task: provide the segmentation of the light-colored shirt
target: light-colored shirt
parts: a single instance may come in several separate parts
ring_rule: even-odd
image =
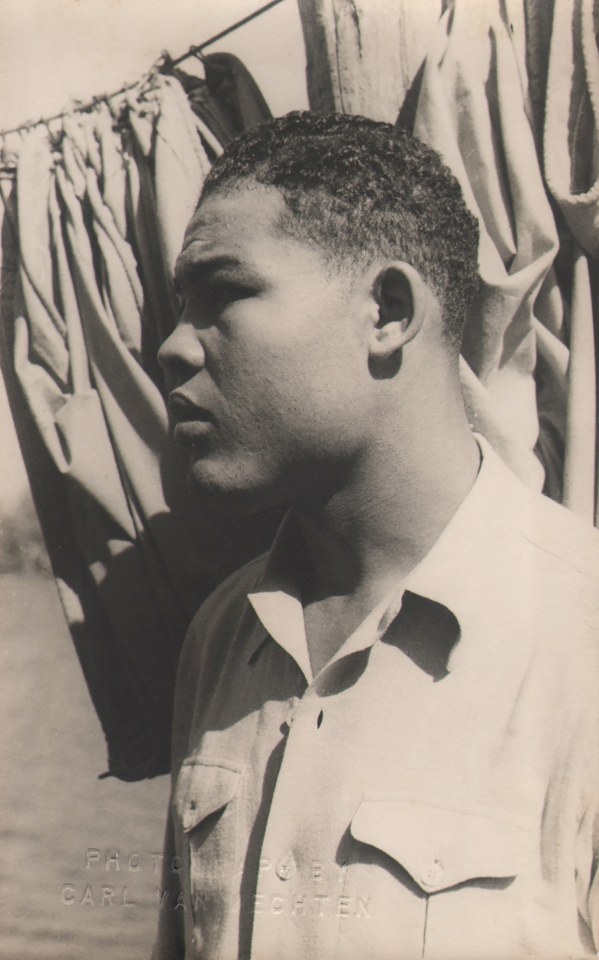
[[[483,441],[483,460],[476,483],[428,555],[352,635],[316,678],[311,674],[300,597],[302,546],[292,521],[287,519],[270,553],[240,570],[209,598],[192,623],[180,663],[175,716],[172,811],[165,851],[165,881],[155,958],[286,960],[479,960],[594,956],[599,942],[599,881],[595,881],[599,785],[599,553],[596,534],[559,506],[524,488]]]

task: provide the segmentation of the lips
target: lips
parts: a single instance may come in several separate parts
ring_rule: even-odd
[[[194,421],[207,422],[214,422],[214,418],[209,410],[195,403],[180,393],[173,391],[169,396],[168,404],[169,410],[174,421],[178,423]]]
[[[215,420],[212,414],[205,408],[191,401],[183,395],[174,392],[169,395],[168,405],[173,423],[173,434],[175,441],[185,446],[196,444],[213,430],[215,425]]]

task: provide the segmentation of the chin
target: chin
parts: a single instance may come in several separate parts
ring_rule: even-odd
[[[269,486],[248,478],[228,477],[215,470],[208,470],[206,464],[197,461],[190,464],[187,475],[187,486],[194,500],[200,508],[219,514],[234,514],[251,515],[286,505],[285,497],[277,493]]]

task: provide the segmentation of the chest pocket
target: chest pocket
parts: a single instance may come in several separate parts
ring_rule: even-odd
[[[505,887],[505,882],[516,877],[529,861],[528,851],[529,835],[524,826],[475,812],[457,810],[409,800],[393,800],[363,800],[351,823],[350,832],[354,839],[377,848],[399,863],[424,893],[430,894],[443,891],[463,883],[488,878],[505,881],[498,886]]]
[[[184,761],[177,780],[174,803],[179,826],[182,870],[188,874],[193,913],[198,920],[203,915],[210,918],[213,926],[225,917],[235,892],[235,882],[239,873],[237,862],[239,807],[243,779],[242,768],[222,760],[208,757],[195,757]]]
[[[390,942],[397,944],[396,960],[444,957],[477,960],[521,955],[526,923],[523,894],[536,861],[531,845],[538,833],[517,821],[512,822],[500,811],[450,809],[417,799],[363,799],[351,822],[347,852],[346,896],[368,896],[372,923],[368,924],[368,938],[355,945],[342,929],[343,949],[356,958],[359,950],[367,951],[362,955],[384,958]],[[352,941],[361,933],[356,923],[351,928]]]

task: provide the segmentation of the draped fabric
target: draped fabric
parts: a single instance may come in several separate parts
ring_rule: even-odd
[[[399,0],[389,3],[354,0],[298,0],[308,58],[308,89],[313,111],[340,110],[393,121],[438,149],[461,182],[466,200],[481,226],[481,293],[466,326],[461,369],[463,392],[472,425],[487,437],[523,481],[559,500],[589,522],[598,522],[596,406],[596,310],[598,238],[599,159],[597,113],[599,109],[598,0]]]
[[[481,229],[480,262],[481,292],[466,325],[462,362],[462,384],[471,422],[489,440],[524,481],[563,502],[589,522],[597,521],[596,350],[597,308],[593,306],[599,250],[599,163],[597,113],[599,106],[599,61],[593,0],[454,0],[443,13],[425,59],[413,125],[414,133],[440,151],[460,181],[468,205],[477,216]]]
[[[380,121],[393,122],[409,91],[429,48],[430,39],[443,7],[443,0],[297,0],[303,30],[307,61],[307,85],[311,110],[323,113],[335,112],[364,115]]]
[[[2,225],[2,367],[16,424],[61,598],[86,678],[107,739],[110,773],[129,780],[168,770],[173,681],[179,647],[189,619],[203,597],[230,570],[268,545],[273,524],[262,518],[245,522],[205,516],[185,488],[183,466],[169,440],[162,377],[156,361],[157,349],[174,324],[176,313],[171,281],[173,264],[212,158],[222,149],[218,136],[192,108],[178,79],[156,73],[115,107],[102,102],[89,112],[72,113],[50,129],[40,124],[4,145],[15,159],[14,169],[5,163],[0,178]],[[268,117],[267,107],[242,75],[254,122]],[[243,110],[232,116],[230,103],[223,111],[232,136],[243,126]],[[228,96],[235,101],[236,81],[232,75]]]
[[[267,545],[277,518],[246,520],[207,517],[185,489],[182,464],[168,439],[163,383],[155,352],[176,318],[170,272],[211,160],[244,127],[268,118],[267,106],[243,65],[226,54],[205,57],[206,81],[174,69],[169,77],[156,72],[118,102],[66,116],[61,124],[35,127],[5,142],[0,177],[2,227],[1,360],[9,397],[59,590],[94,703],[107,736],[110,772],[130,780],[167,770],[173,676],[182,633],[199,601],[228,571]],[[398,120],[441,152],[461,182],[465,197],[481,225],[480,296],[467,322],[461,364],[463,389],[470,420],[525,482],[561,501],[590,522],[597,519],[596,338],[599,175],[597,13],[592,0],[451,0],[431,32],[434,1],[413,26],[426,57],[420,69],[412,56],[409,73],[414,76]],[[302,2],[304,20],[329,7],[330,46],[342,55],[345,34],[334,25],[353,23],[360,39],[359,4],[337,16],[350,0]],[[376,69],[382,35],[374,29],[377,42],[360,46],[360,76]],[[403,96],[409,82],[404,70],[397,82]]]
[[[180,81],[186,93],[193,110],[210,128],[218,138],[219,142],[224,145],[244,130],[262,122],[270,117],[270,111],[255,81],[243,63],[233,55],[226,53],[215,53],[202,57],[205,73],[205,81],[180,69],[175,70],[174,74]]]

